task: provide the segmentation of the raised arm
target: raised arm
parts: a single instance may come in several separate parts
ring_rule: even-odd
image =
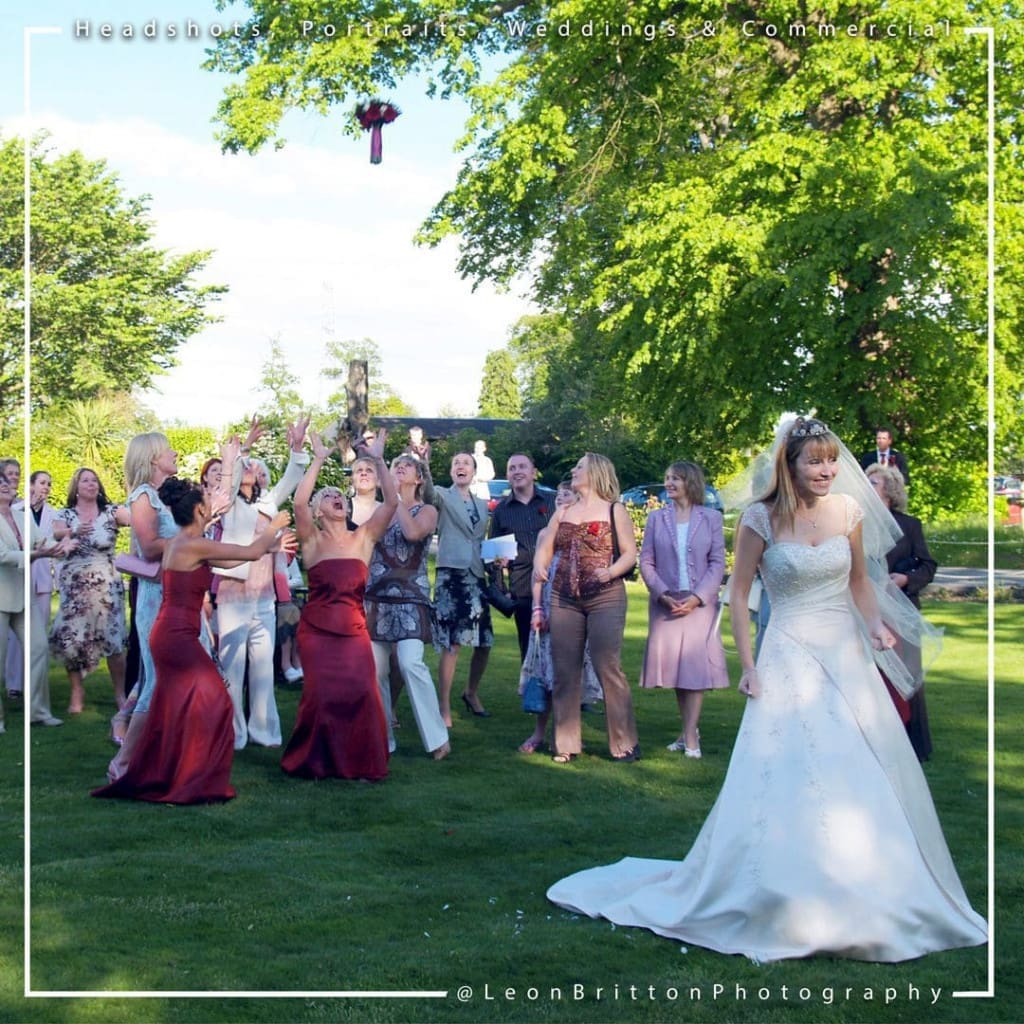
[[[291,496],[302,479],[305,472],[308,459],[303,448],[306,433],[311,419],[308,414],[299,416],[296,422],[287,428],[287,435],[290,451],[289,461],[281,478],[271,490],[271,498],[276,505],[280,505]]]
[[[438,518],[437,510],[433,505],[423,504],[414,516],[408,507],[400,502],[397,507],[396,516],[405,539],[410,542],[415,542],[429,536],[435,532]]]
[[[316,535],[316,527],[314,523],[310,503],[320,470],[332,450],[324,444],[319,433],[315,431],[309,431],[312,454],[311,462],[295,492],[293,500],[296,530],[300,541],[306,543]]]
[[[363,456],[371,459],[374,463],[383,501],[361,528],[365,530],[374,543],[384,534],[393,517],[398,506],[398,496],[395,482],[383,458],[384,447],[387,437],[387,431],[383,429],[377,431],[373,441],[368,445],[359,447],[359,451]]]
[[[266,529],[247,545],[229,544],[211,540],[205,537],[186,538],[182,535],[175,539],[169,547],[165,563],[165,568],[187,571],[204,562],[220,568],[232,568],[243,562],[257,560],[270,551],[294,549],[294,535],[289,531],[278,537],[278,532],[288,526],[291,516],[283,510],[274,516]]]
[[[422,468],[424,480],[423,487],[423,499],[426,504],[434,507],[440,509],[443,503],[443,498],[436,489],[432,479],[430,468],[428,463],[423,463]]]

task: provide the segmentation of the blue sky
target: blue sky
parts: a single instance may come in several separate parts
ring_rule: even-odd
[[[453,184],[460,161],[452,149],[467,113],[461,101],[428,101],[421,82],[402,83],[390,96],[404,111],[384,132],[384,163],[370,166],[368,136],[354,139],[341,133],[350,103],[325,117],[299,113],[288,118],[284,150],[234,156],[220,154],[211,121],[225,80],[200,68],[213,24],[229,26],[235,15],[217,12],[211,0],[149,0],[145,3],[45,0],[31,5],[0,1],[0,135],[23,133],[23,30],[26,25],[60,27],[61,35],[35,36],[31,45],[31,107],[33,128],[49,130],[55,147],[107,160],[129,194],[149,194],[157,244],[170,250],[215,249],[204,278],[231,287],[216,310],[224,319],[179,349],[180,364],[144,400],[162,419],[221,426],[256,407],[258,379],[272,338],[278,337],[310,403],[320,402],[331,389],[318,375],[327,338],[372,338],[380,346],[387,381],[425,417],[444,407],[475,412],[484,357],[505,343],[509,327],[530,308],[517,289],[504,295],[482,285],[475,293],[455,272],[456,248],[452,242],[434,250],[414,247],[412,236],[437,199]],[[187,19],[202,27],[203,40],[168,39],[166,26],[172,22],[181,32]],[[99,25],[113,23],[117,37],[127,22],[139,33],[135,39],[100,39]],[[156,40],[141,39],[142,25],[155,19],[160,34]],[[90,22],[90,38],[74,38],[75,23]]]

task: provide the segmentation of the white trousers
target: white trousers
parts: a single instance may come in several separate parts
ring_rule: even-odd
[[[235,750],[243,749],[249,740],[264,746],[281,745],[281,728],[274,692],[274,670],[273,663],[276,628],[275,598],[218,602],[217,619],[219,634],[218,652],[234,708]],[[248,661],[249,717],[247,723],[244,713],[243,694]]]
[[[390,692],[390,654],[393,646],[397,651],[398,662],[424,748],[427,752],[432,752],[448,741],[448,732],[440,713],[437,694],[432,678],[423,658],[425,644],[417,639],[405,639],[394,644],[374,641],[373,648],[378,684],[388,724],[388,749],[393,752],[396,746],[391,723],[392,715]]]
[[[22,689],[24,666],[22,644],[12,630],[8,636],[8,644],[5,662],[5,676],[8,691],[20,693]],[[44,635],[48,633],[51,605],[51,592],[32,594],[33,609],[32,613],[35,617],[37,607],[42,619],[38,625],[36,618],[32,619],[33,637],[36,630],[41,630]]]

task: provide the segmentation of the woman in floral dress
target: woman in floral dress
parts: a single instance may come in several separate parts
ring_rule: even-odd
[[[77,541],[77,546],[60,565],[57,581],[60,601],[60,607],[50,635],[50,653],[65,665],[71,686],[69,713],[79,714],[84,708],[84,678],[97,667],[101,659],[106,658],[118,707],[124,704],[126,627],[123,582],[113,563],[118,528],[130,525],[130,514],[125,506],[111,503],[96,473],[84,467],[76,471],[70,483],[66,508],[58,513],[54,523],[54,535],[59,539],[69,535]]]

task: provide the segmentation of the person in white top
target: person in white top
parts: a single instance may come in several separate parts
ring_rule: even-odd
[[[486,455],[486,443],[483,439],[479,439],[475,442],[473,456],[476,463],[476,470],[471,489],[472,493],[485,501],[489,501],[490,495],[489,482],[495,479],[495,471],[493,462],[490,457]]]
[[[216,593],[220,659],[234,707],[235,750],[243,749],[249,741],[265,746],[281,745],[281,729],[274,693],[274,650],[276,631],[274,556],[270,554],[230,569],[213,569],[218,579]],[[230,481],[232,504],[222,517],[223,543],[248,545],[267,527],[281,504],[290,497],[301,480],[310,457],[302,449],[310,417],[299,418],[287,431],[291,456],[281,480],[270,488],[267,467],[259,460],[239,457],[238,443],[226,448],[221,482]],[[244,695],[247,662],[248,666],[249,715],[245,716]]]

